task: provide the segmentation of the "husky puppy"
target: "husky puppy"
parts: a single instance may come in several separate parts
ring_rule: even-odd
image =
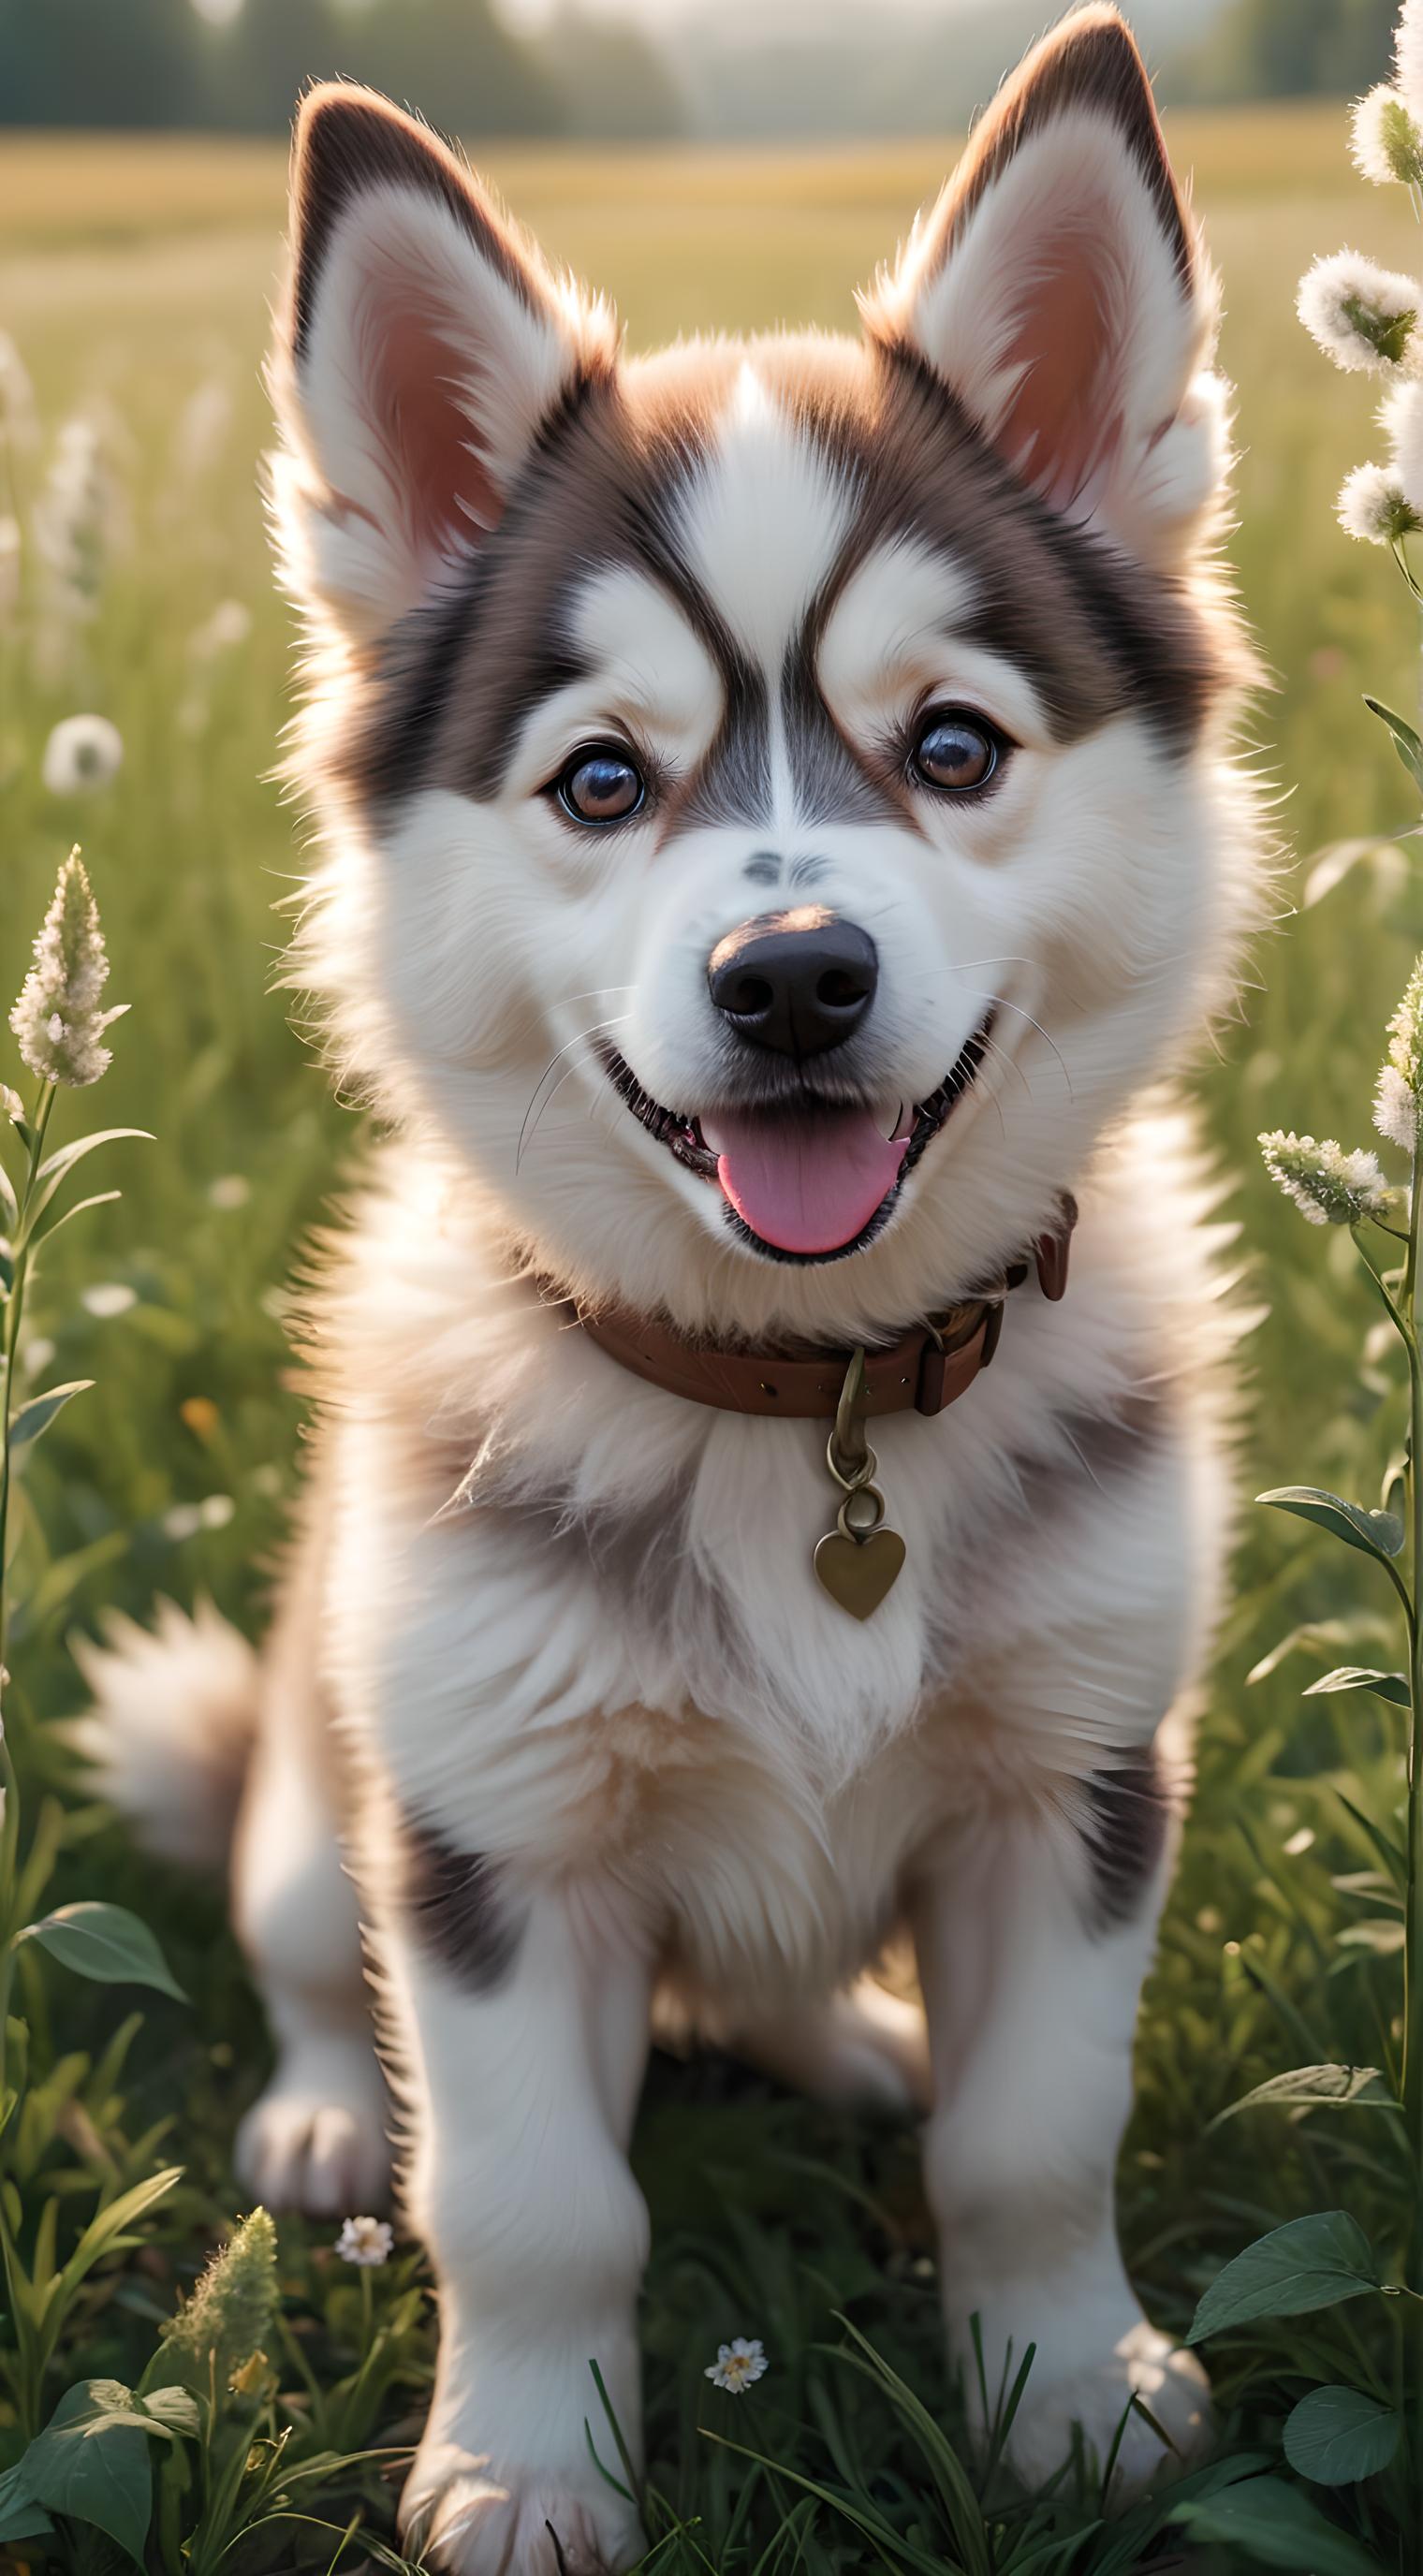
[[[1117,2249],[1112,2168],[1130,2101],[1133,2025],[1172,1857],[1183,1777],[1182,1717],[1217,1600],[1223,1527],[1222,1314],[1189,1133],[1156,1088],[1227,994],[1258,848],[1227,736],[1246,658],[1212,563],[1228,455],[1211,271],[1170,169],[1140,56],[1112,7],[1071,14],[1004,87],[939,200],[862,302],[859,338],[786,333],[626,357],[608,307],[558,275],[430,130],[360,88],[320,87],[301,107],[292,184],[292,272],[272,370],[282,439],[272,490],[285,577],[309,624],[309,694],[295,767],[322,828],[293,970],[385,1129],[306,1309],[320,1417],[296,1544],[260,1658],[207,1613],[91,1650],[95,1745],[118,1800],[188,1860],[231,1848],[236,1923],[272,2019],[277,2067],[238,2142],[242,2182],[265,2201],[332,2213],[373,2204],[387,2183],[389,2112],[366,1980],[403,2132],[403,2203],[436,2268],[443,2324],[437,2388],[404,2510],[431,2563],[467,2572],[617,2568],[640,2547],[633,2516],[588,2460],[589,2355],[635,2439],[645,2211],[626,2154],[654,2014],[666,2010],[825,2097],[922,2103],[948,2335],[961,2356],[976,2314],[991,2368],[1037,2342],[1015,2453],[1030,2478],[1059,2464],[1076,2421],[1102,2453],[1134,2388],[1183,2450],[1206,2438],[1203,2378],[1143,2317]],[[914,1940],[924,2012],[866,1978],[898,1932]],[[1134,2416],[1123,2473],[1149,2477],[1160,2452]]]

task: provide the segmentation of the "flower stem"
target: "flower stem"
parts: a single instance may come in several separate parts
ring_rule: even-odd
[[[1413,2161],[1413,2195],[1407,2259],[1408,2286],[1416,2293],[1423,2292],[1423,1620],[1417,1615],[1423,1578],[1423,1350],[1419,1345],[1423,1314],[1423,1265],[1420,1261],[1420,1233],[1423,1229],[1423,1169],[1415,1152],[1402,1303],[1410,1379],[1410,1436],[1407,1482],[1412,1590],[1415,1612],[1410,1624],[1410,1725],[1407,1779],[1407,1871],[1403,2085],[1406,2128]],[[1423,2315],[1420,2311],[1414,2334],[1411,2402],[1415,2435],[1409,2446],[1419,2475],[1423,2481]]]
[[[3,1387],[0,1391],[0,1791],[3,1795],[3,1815],[0,1819],[0,2115],[4,2106],[8,2006],[14,1969],[15,1899],[18,1876],[20,1813],[18,1782],[4,1716],[8,1622],[7,1546],[11,1479],[11,1423],[15,1408],[13,1400],[29,1258],[25,1224],[37,1181],[57,1086],[46,1081],[41,1088],[31,1126],[27,1169],[19,1197],[14,1271],[0,1338],[0,1354],[3,1358]]]

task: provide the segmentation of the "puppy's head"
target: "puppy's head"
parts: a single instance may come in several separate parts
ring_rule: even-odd
[[[285,437],[275,496],[289,579],[311,616],[316,678],[305,755],[332,830],[303,951],[349,1063],[399,1112],[432,1120],[540,1260],[585,1289],[755,1326],[897,1319],[933,1304],[1033,1233],[1109,1118],[1181,1041],[1222,969],[1236,904],[1229,795],[1213,717],[1236,652],[1202,565],[1225,470],[1211,280],[1170,172],[1141,60],[1114,9],[1093,5],[1069,18],[1001,93],[940,200],[863,304],[863,336],[700,344],[626,361],[606,309],[554,274],[431,133],[362,90],[322,88],[303,107],[294,166],[292,282],[274,372]]]

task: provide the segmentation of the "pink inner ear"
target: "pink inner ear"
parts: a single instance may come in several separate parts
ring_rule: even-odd
[[[1034,261],[1032,278],[1019,300],[1018,319],[1005,359],[1025,372],[995,434],[1010,463],[1058,509],[1066,510],[1096,482],[1115,452],[1122,430],[1117,331],[1112,311],[1113,281],[1102,259],[1100,240],[1067,231]]]
[[[436,556],[460,550],[497,523],[503,503],[479,447],[477,428],[459,395],[475,370],[472,351],[455,348],[446,318],[404,295],[398,298],[393,280],[388,297],[375,301],[367,316],[373,412],[416,546]]]

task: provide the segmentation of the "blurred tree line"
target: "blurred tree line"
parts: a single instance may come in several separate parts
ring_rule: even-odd
[[[1201,44],[1182,51],[1168,66],[1167,95],[1177,99],[1222,100],[1313,95],[1356,96],[1387,75],[1399,0],[1235,0]]]
[[[633,28],[584,19],[569,7],[539,40],[515,37],[487,0],[195,0],[0,0],[0,127],[179,128],[250,133],[283,131],[302,87],[313,77],[343,73],[420,107],[446,132],[631,137],[674,133],[682,126],[681,102],[656,50]]]

